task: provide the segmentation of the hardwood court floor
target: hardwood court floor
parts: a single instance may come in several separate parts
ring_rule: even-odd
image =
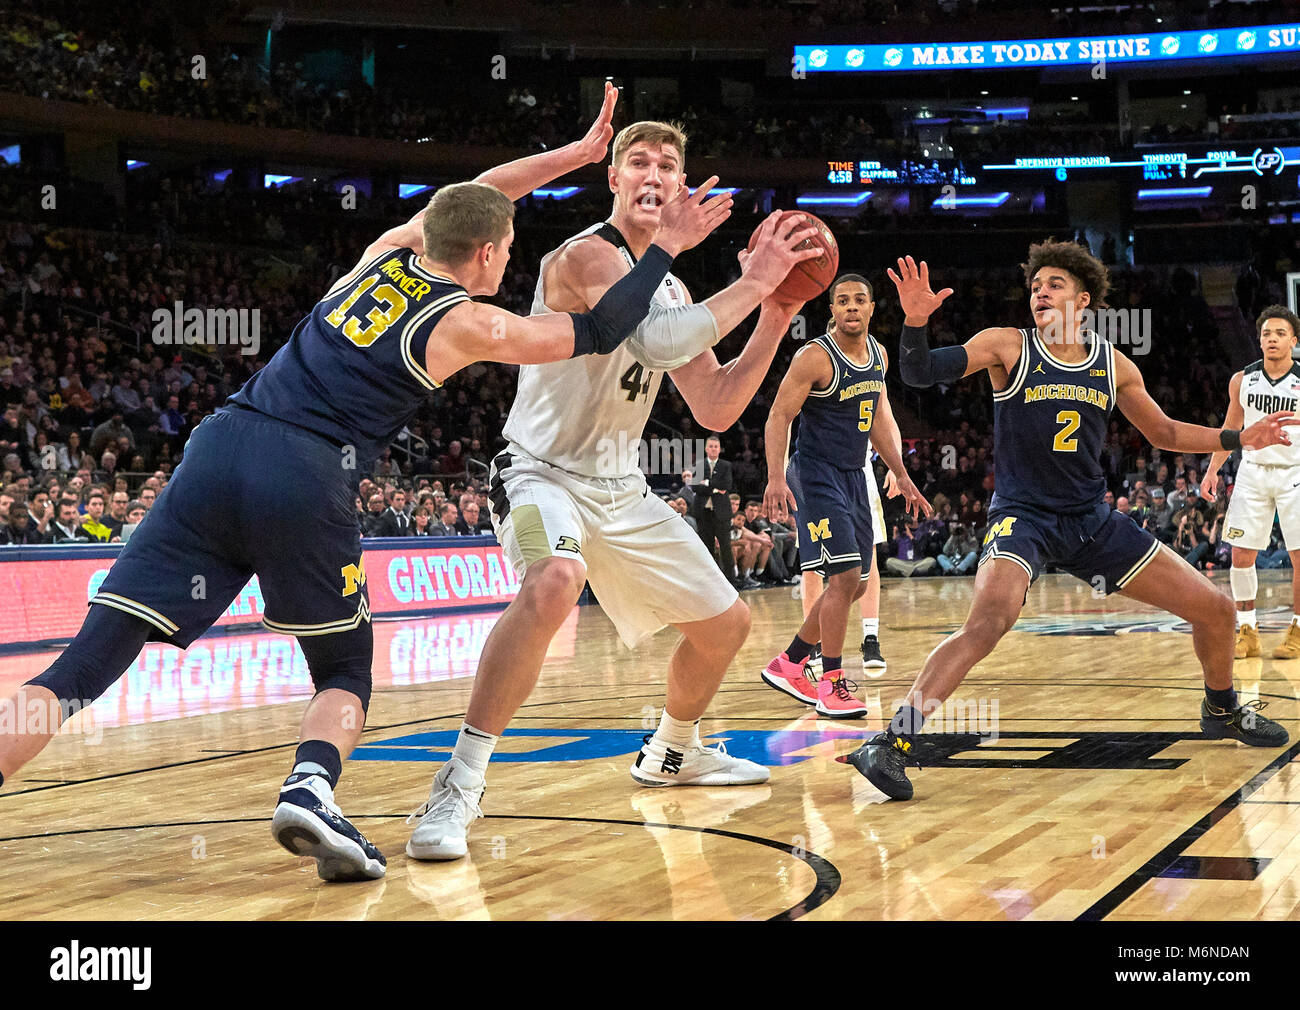
[[[499,750],[466,861],[439,865],[407,861],[405,815],[419,805],[459,725],[491,614],[376,625],[376,696],[362,747],[346,765],[339,800],[390,859],[386,881],[329,886],[270,840],[268,820],[310,687],[300,655],[277,635],[224,636],[200,640],[182,661],[174,649],[153,648],[94,712],[98,720],[63,736],[0,793],[0,917],[18,919],[762,919],[1112,919],[1300,919],[1300,743],[1275,751],[1196,739],[1201,682],[1188,634],[1171,618],[1116,598],[1104,601],[1065,576],[1047,576],[1033,588],[1021,622],[933,722],[912,803],[888,802],[849,766],[835,761],[890,715],[925,655],[966,615],[971,580],[886,581],[882,638],[889,669],[878,679],[857,678],[872,710],[866,721],[828,722],[760,683],[756,673],[792,634],[800,608],[786,588],[749,593],[754,629],[704,724],[705,734],[773,767],[769,785],[748,788],[647,790],[634,786],[626,771],[662,700],[662,678],[674,635],[667,630],[633,654],[623,649],[599,608],[579,608],[558,637],[537,689]],[[1239,661],[1238,691],[1264,700],[1296,737],[1300,662]],[[1260,602],[1265,656],[1280,638],[1290,611],[1289,573],[1262,573]],[[8,690],[49,663],[50,654],[0,659],[0,689]],[[850,634],[849,675],[857,677],[856,636]]]

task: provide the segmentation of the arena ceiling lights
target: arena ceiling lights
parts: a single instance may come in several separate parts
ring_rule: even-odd
[[[1115,63],[1179,62],[1203,59],[1223,60],[1300,52],[1300,23],[1249,27],[1122,35],[1110,35],[914,44],[908,43],[845,45],[795,45],[795,65],[807,72],[922,72],[932,70],[1038,67],[1098,64],[1102,60]]]

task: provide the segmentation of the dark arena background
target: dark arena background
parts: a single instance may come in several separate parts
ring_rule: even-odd
[[[733,202],[730,218],[671,267],[697,303],[738,280],[748,237],[776,209],[816,214],[838,241],[839,271],[867,278],[905,474],[936,511],[912,520],[901,497],[884,497],[878,618],[850,608],[842,665],[861,718],[833,719],[759,679],[803,619],[797,523],[763,519],[769,415],[793,356],[832,319],[826,293],[799,307],[760,382],[719,435],[730,486],[702,485],[717,412],[695,412],[669,374],[641,431],[609,430],[609,445],[637,456],[649,487],[706,537],[718,509],[737,510],[711,550],[748,610],[749,629],[699,727],[704,742],[769,770],[768,782],[741,787],[641,788],[627,771],[663,716],[673,626],[628,649],[590,586],[551,640],[537,685],[501,737],[464,859],[425,863],[406,856],[407,822],[457,743],[486,640],[523,584],[494,532],[493,462],[502,452],[520,366],[479,361],[448,376],[357,480],[355,511],[373,637],[373,698],[337,791],[342,811],[388,858],[383,879],[339,885],[275,844],[270,819],[314,686],[300,639],[268,625],[256,577],[187,650],[153,640],[100,697],[53,714],[9,706],[2,733],[62,731],[0,786],[0,918],[33,943],[35,982],[112,977],[87,945],[153,946],[158,982],[201,954],[137,923],[345,920],[798,920],[857,924],[857,942],[909,936],[1002,957],[1008,940],[977,929],[952,942],[899,923],[1049,921],[1129,925],[1069,928],[1092,952],[1087,968],[1057,968],[1056,985],[1198,980],[1226,992],[1283,970],[1267,947],[1300,917],[1300,742],[1265,748],[1205,740],[1197,719],[1204,692],[1190,621],[1045,564],[1013,628],[928,720],[909,759],[914,799],[891,800],[843,759],[886,729],[930,652],[967,622],[997,480],[993,387],[983,371],[920,389],[901,379],[901,295],[885,272],[910,255],[953,293],[928,320],[931,348],[957,346],[988,327],[1035,327],[1024,268],[1031,246],[1049,239],[1080,245],[1108,270],[1110,291],[1087,325],[1134,363],[1159,409],[1190,425],[1229,426],[1229,380],[1260,358],[1264,309],[1300,302],[1300,3],[1215,0],[1071,4],[1022,0],[543,0],[18,2],[0,2],[0,697],[44,672],[76,634],[115,559],[163,500],[194,430],[264,366],[382,233],[407,221],[443,188],[518,158],[570,150],[598,120],[607,81],[619,89],[611,130],[649,119],[680,126],[689,187],[716,175]],[[1209,481],[1210,453],[1159,449],[1117,408],[1099,434],[1104,499],[1232,603],[1229,506],[1243,458],[1233,451]],[[1258,647],[1233,661],[1238,698],[1296,734],[1300,652],[1286,516],[1279,513],[1256,556]],[[611,214],[610,147],[515,201],[514,245],[493,306],[529,315],[543,255]],[[311,491],[271,467],[264,480],[303,508],[300,550],[311,553]],[[741,355],[760,317],[755,311],[714,348],[722,364]],[[637,363],[611,392],[632,402],[652,388]],[[719,573],[693,555],[669,573],[684,586]],[[115,922],[76,934],[38,923]],[[1262,408],[1294,410],[1289,384]],[[314,376],[327,401],[341,376]],[[867,643],[887,665],[863,665]]]

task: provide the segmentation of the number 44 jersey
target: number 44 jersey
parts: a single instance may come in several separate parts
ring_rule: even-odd
[[[520,366],[516,395],[503,432],[513,447],[534,458],[580,476],[618,479],[638,471],[640,440],[664,374],[636,357],[636,341],[630,338],[611,354],[582,356],[558,362]],[[543,258],[531,312],[535,315],[556,311],[545,303],[543,287],[547,268],[557,254],[571,242],[593,235],[616,246],[630,268],[637,262],[622,235],[610,223],[601,223],[573,236]],[[664,308],[689,304],[680,280],[668,273],[654,297]]]

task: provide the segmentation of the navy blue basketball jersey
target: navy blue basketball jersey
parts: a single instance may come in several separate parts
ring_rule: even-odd
[[[433,329],[449,309],[470,297],[456,281],[424,270],[411,248],[390,250],[339,280],[295,329],[289,341],[229,401],[317,433],[341,445],[355,447],[359,469],[375,459],[410,420],[429,393],[438,387],[425,368],[426,344]]]
[[[813,389],[803,404],[795,448],[797,454],[819,460],[839,469],[862,469],[867,456],[870,432],[880,396],[885,387],[882,353],[873,337],[867,335],[867,346],[870,357],[867,366],[857,365],[848,358],[828,333],[809,341],[824,348],[831,358],[834,376],[826,389]]]
[[[1103,499],[1107,485],[1099,459],[1115,398],[1115,366],[1112,346],[1089,330],[1083,335],[1091,344],[1088,356],[1077,364],[1063,363],[1051,354],[1035,329],[1021,330],[1022,352],[1006,389],[994,392],[995,495],[990,510],[1008,502],[1061,513],[1078,513],[1094,508]]]

